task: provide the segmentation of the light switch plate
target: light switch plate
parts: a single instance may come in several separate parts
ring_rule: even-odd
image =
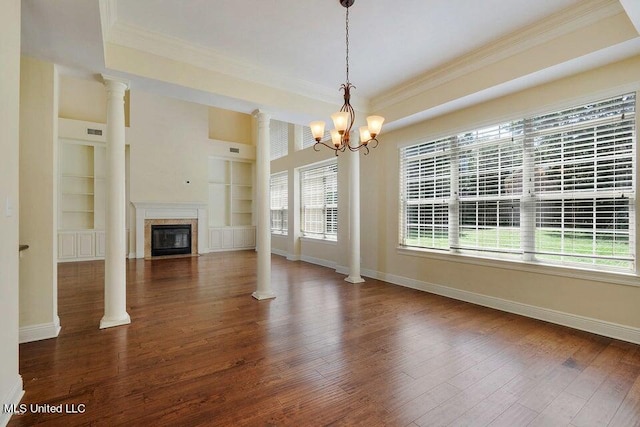
[[[10,196],[7,196],[6,198],[5,209],[5,216],[8,217],[12,217],[13,215],[13,207]]]

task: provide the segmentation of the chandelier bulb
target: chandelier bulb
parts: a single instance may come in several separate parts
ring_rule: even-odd
[[[336,149],[339,148],[342,143],[342,136],[338,130],[337,129],[333,129],[330,131],[332,142]]]
[[[318,142],[320,142],[324,135],[325,123],[324,121],[314,121],[309,124],[310,128],[314,139]]]
[[[374,138],[378,135],[380,134],[383,122],[385,121],[384,117],[378,116],[369,116],[366,118],[368,126],[368,130],[372,138]]]

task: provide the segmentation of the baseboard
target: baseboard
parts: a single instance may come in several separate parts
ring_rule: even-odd
[[[349,274],[349,268],[346,266],[342,266],[338,265],[335,270],[337,273],[347,275]]]
[[[288,253],[287,251],[275,248],[271,248],[271,253],[277,255],[287,258],[288,258]]]
[[[130,252],[128,255],[128,259],[135,259],[136,257],[136,253],[134,252]]]
[[[13,406],[15,408],[18,406],[24,394],[22,377],[18,375],[13,385],[7,394],[0,401],[0,426],[6,426],[13,414],[13,412],[5,412],[4,404],[5,405]]]
[[[61,329],[59,318],[56,315],[56,321],[49,323],[24,326],[19,328],[19,343],[24,343],[48,339],[57,337]]]
[[[287,254],[286,258],[290,261],[300,261],[301,259],[300,255]]]
[[[404,277],[365,269],[361,272],[364,276],[379,279],[394,284],[443,296],[499,310],[561,325],[588,332],[633,343],[640,344],[640,329],[588,317],[577,315],[490,296],[484,295]]]
[[[306,262],[326,267],[334,269],[336,268],[336,264],[335,262],[319,258],[303,255],[300,258],[300,260]]]
[[[242,247],[238,248],[219,248],[217,249],[209,248],[207,253],[227,252],[234,251],[239,251],[252,250],[256,251],[258,250],[254,247]]]

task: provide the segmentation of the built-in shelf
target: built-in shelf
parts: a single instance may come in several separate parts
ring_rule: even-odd
[[[211,157],[209,161],[209,206],[208,210],[209,226],[211,231],[210,238],[210,248],[214,250],[226,250],[255,247],[255,230],[253,226],[253,202],[254,198],[253,189],[253,163],[248,161],[234,160]]]

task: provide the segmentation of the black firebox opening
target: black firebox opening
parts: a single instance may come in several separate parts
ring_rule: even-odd
[[[152,225],[151,232],[151,256],[175,255],[184,254],[191,254],[191,224],[184,225]]]

